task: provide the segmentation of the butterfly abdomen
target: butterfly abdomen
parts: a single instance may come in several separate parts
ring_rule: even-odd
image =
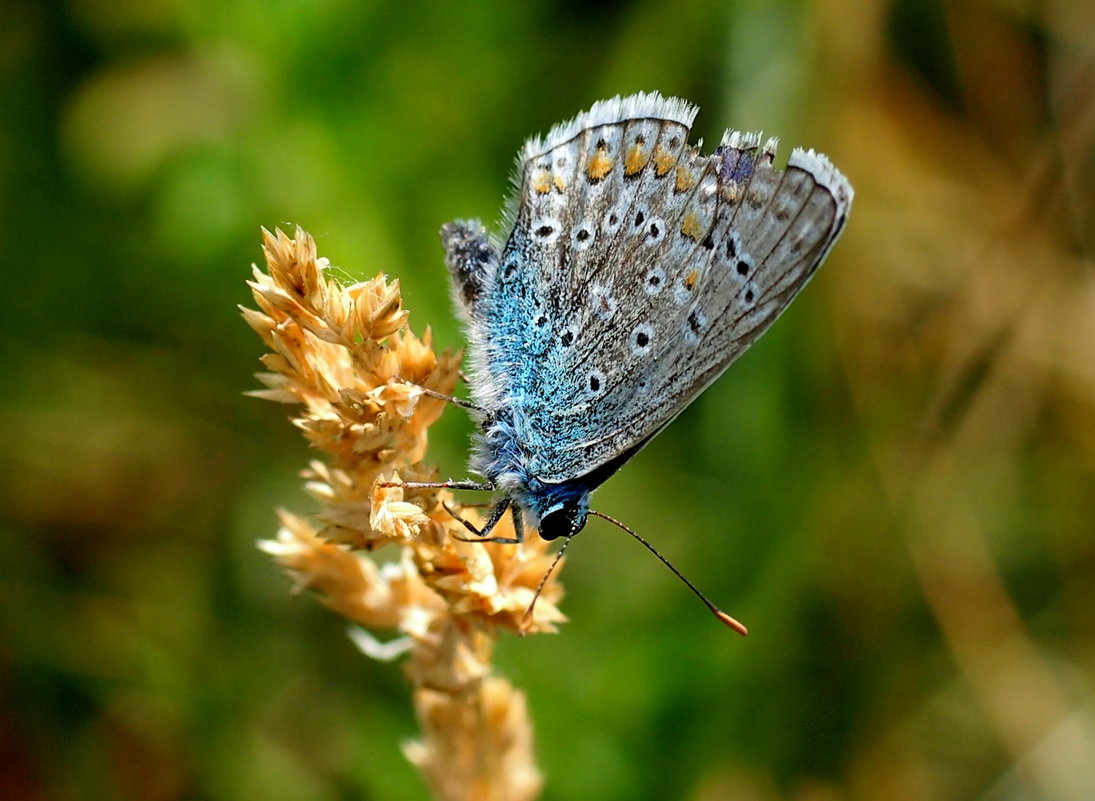
[[[507,492],[523,488],[528,484],[528,454],[516,434],[509,410],[502,409],[495,413],[481,427],[474,439],[470,468],[473,472],[486,478],[497,488]]]

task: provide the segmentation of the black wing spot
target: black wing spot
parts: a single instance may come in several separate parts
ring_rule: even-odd
[[[712,250],[715,246],[712,236],[709,232],[708,234],[702,241],[702,246],[707,250]]]
[[[651,346],[653,335],[653,328],[647,323],[642,323],[634,329],[631,334],[631,350],[634,355],[638,356],[642,356],[646,354]]]
[[[702,324],[694,310],[688,317],[688,323],[689,327],[694,334],[698,335],[702,329]]]
[[[537,228],[535,232],[538,237],[544,238],[550,236],[554,231],[554,227],[549,225],[543,225]]]
[[[636,228],[642,226],[645,220],[645,215],[643,211],[639,211],[636,215],[634,224]]]
[[[746,291],[745,298],[746,303],[752,303],[755,297],[754,291],[751,288]]]
[[[574,332],[568,329],[563,332],[560,337],[560,342],[564,347],[568,347],[573,344],[575,336],[574,337]]]
[[[584,242],[589,239],[590,233],[588,230],[583,228],[576,233],[575,238],[580,242]]]
[[[749,264],[743,260],[739,260],[737,263],[736,270],[739,275],[743,276],[747,276],[749,272]]]

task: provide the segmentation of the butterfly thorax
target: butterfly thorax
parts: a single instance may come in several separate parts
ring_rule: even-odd
[[[470,467],[472,471],[486,478],[525,515],[529,524],[539,530],[541,538],[549,539],[576,534],[584,526],[589,507],[589,497],[594,487],[583,479],[554,483],[544,481],[531,472],[529,448],[516,427],[511,410],[503,409],[492,414],[483,422],[475,439],[475,446]]]

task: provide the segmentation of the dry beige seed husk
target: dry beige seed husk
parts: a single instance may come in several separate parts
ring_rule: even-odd
[[[458,379],[459,355],[433,351],[429,329],[420,339],[409,331],[397,282],[382,275],[350,286],[327,277],[328,262],[317,256],[314,239],[298,227],[293,235],[263,230],[266,271],[255,266],[251,287],[258,309],[241,308],[244,318],[269,347],[258,378],[265,387],[250,395],[298,406],[291,420],[322,455],[305,472],[307,490],[320,508],[308,517],[281,510],[277,538],[260,544],[293,578],[296,590],[310,590],[324,606],[366,630],[376,655],[406,650],[405,666],[422,735],[403,749],[439,800],[516,801],[538,797],[543,782],[534,760],[532,731],[525,697],[492,668],[493,648],[501,631],[518,632],[536,590],[551,562],[546,543],[533,535],[520,545],[462,542],[467,533],[442,506],[460,507],[449,491],[380,486],[387,481],[437,481],[438,470],[424,462],[429,428],[440,417],[446,402],[422,393],[423,388],[450,395]],[[565,619],[556,605],[564,593],[553,573],[523,632],[550,632]],[[482,522],[473,508],[460,511],[471,522]],[[495,531],[500,536],[513,536],[508,520]],[[395,640],[401,647],[379,646],[380,639]]]

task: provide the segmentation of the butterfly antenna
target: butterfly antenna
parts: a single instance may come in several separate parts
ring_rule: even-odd
[[[748,634],[747,627],[712,603],[705,595],[646,540],[623,523],[608,515],[590,509],[589,513],[606,520],[623,530],[640,543],[652,553],[692,591],[707,607],[719,621],[743,636]]]
[[[572,538],[567,537],[548,569],[542,578],[536,590],[533,598],[523,617],[519,627],[519,633],[523,636],[527,634],[531,626],[533,613],[536,603],[540,596],[549,578],[556,568],[560,561]]]

